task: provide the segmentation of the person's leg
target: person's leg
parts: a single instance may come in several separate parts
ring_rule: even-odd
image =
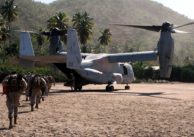
[[[17,120],[18,108],[16,105],[14,108],[14,124],[17,124]]]

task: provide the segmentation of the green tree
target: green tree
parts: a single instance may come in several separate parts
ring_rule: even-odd
[[[82,50],[85,54],[87,50],[86,44],[87,42],[91,37],[92,33],[92,29],[94,25],[93,20],[93,18],[89,17],[88,13],[87,12],[81,13],[80,12],[76,13],[73,17],[72,21],[73,23],[73,27],[77,30],[79,37],[80,42],[83,46]]]
[[[107,45],[111,42],[111,38],[112,34],[111,35],[110,29],[105,29],[102,33],[101,31],[101,35],[98,40],[99,41],[101,45]]]
[[[6,39],[5,35],[6,37],[5,33],[6,35],[5,30],[6,30],[5,25],[5,21],[2,16],[0,13],[0,42],[7,40]]]
[[[131,65],[133,66],[134,73],[137,79],[143,79],[144,78],[144,74],[145,64],[142,63],[144,62],[135,62]]]
[[[58,12],[57,14],[53,16],[49,19],[48,18],[47,24],[48,22],[47,27],[50,29],[56,27],[60,29],[65,30],[68,28],[69,20],[69,18],[67,14],[63,12]]]
[[[4,45],[6,41],[10,36],[9,32],[6,27],[1,27],[0,30],[0,42],[4,42]]]
[[[17,56],[18,54],[18,49],[19,49],[17,44],[11,44],[10,46],[5,48],[5,54],[11,56]]]
[[[42,36],[41,32],[42,34],[43,30],[41,27],[36,35],[35,34],[36,40],[39,46],[42,46],[45,41],[45,38]]]
[[[3,17],[7,22],[8,24],[7,23],[8,30],[10,30],[10,26],[11,22],[12,22],[17,18],[18,14],[18,7],[14,4],[14,0],[5,0],[5,3],[2,5],[1,10],[0,10]]]
[[[101,48],[99,49],[103,49],[101,50],[105,51],[105,46],[109,44],[111,42],[111,38],[112,34],[111,35],[110,29],[105,29],[102,33],[101,31],[101,35],[98,39],[99,43],[100,41]]]
[[[13,49],[16,47],[10,47],[14,45],[15,44],[11,44],[10,46],[10,37],[11,23],[17,18],[18,14],[18,7],[14,4],[14,0],[5,0],[5,1],[0,8],[0,12],[4,20],[6,21],[4,27],[1,28],[1,41],[4,41],[4,49],[5,51],[2,53],[1,53],[4,57],[8,54],[4,54],[8,51],[9,51],[9,53],[13,51],[14,53],[14,50],[12,50]],[[6,47],[6,42],[8,38],[8,47]],[[6,49],[11,49],[11,50],[8,50]]]
[[[67,14],[63,12],[58,12],[57,14],[48,19],[47,24],[47,26],[49,29],[57,27],[58,28],[61,30],[63,30],[67,31],[67,29],[69,25],[68,26],[69,22],[69,18]],[[62,41],[66,43],[67,39],[66,35],[65,35],[61,37]]]
[[[4,26],[5,24],[5,20],[3,18],[1,14],[0,15],[0,27]]]

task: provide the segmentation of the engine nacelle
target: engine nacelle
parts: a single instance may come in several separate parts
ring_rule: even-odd
[[[174,41],[172,37],[170,32],[161,32],[161,36],[159,41],[158,44],[158,52],[159,56],[160,72],[160,77],[163,78],[170,78],[171,73],[172,69],[172,63],[174,52]]]

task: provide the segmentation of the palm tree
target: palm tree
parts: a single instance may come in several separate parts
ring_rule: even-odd
[[[2,30],[4,26],[4,20],[2,16],[1,15],[0,13],[0,42],[1,42],[3,38],[2,37]]]
[[[56,21],[55,16],[50,17],[47,21],[47,28],[51,29],[52,28],[56,27]]]
[[[82,14],[79,12],[78,12],[73,16],[72,23],[73,21],[73,26],[79,26],[80,23],[83,18],[82,19]]]
[[[7,40],[9,36],[9,31],[7,30],[5,21],[1,15],[0,13],[0,42],[5,42]],[[5,44],[6,43],[4,43],[4,44]]]
[[[98,41],[99,41],[101,45],[107,45],[111,42],[111,38],[112,34],[110,33],[110,29],[106,29],[102,32],[100,33],[103,34],[99,37]]]
[[[41,27],[38,32],[39,33],[34,36],[36,36],[36,40],[39,46],[42,46],[45,40],[43,36],[40,34],[44,31],[43,30]]]
[[[0,60],[1,64],[3,62],[5,62],[6,58],[6,54],[5,49],[6,41],[9,37],[9,32],[6,27],[5,21],[0,13]]]
[[[55,16],[52,16],[49,20],[48,18],[47,24],[48,22],[47,26],[50,30],[51,29],[56,27],[60,29],[61,30],[67,31],[68,26],[69,22],[69,18],[66,13],[62,12],[58,12]],[[66,43],[67,39],[66,35],[65,35],[61,37],[62,41]]]
[[[4,26],[5,24],[5,20],[3,18],[1,14],[0,15],[0,27]]]
[[[94,24],[93,22],[93,18],[89,17],[89,16],[87,12],[81,13],[80,12],[76,13],[73,17],[72,21],[73,23],[73,28],[74,26],[77,31],[79,36],[80,42],[83,46],[82,50],[85,54],[86,51],[86,47],[87,49],[86,44],[87,42],[90,38],[92,34],[92,29]]]
[[[18,7],[14,4],[14,0],[5,0],[5,2],[2,6],[1,9],[1,13],[4,19],[8,22],[8,27],[7,25],[8,29],[9,30],[10,30],[10,26],[11,22],[13,22],[15,20],[18,15]]]
[[[9,30],[5,27],[1,27],[0,30],[0,43],[1,41],[4,42],[10,37]]]
[[[48,18],[47,24],[48,22],[47,27],[50,29],[56,27],[63,30],[66,30],[68,26],[69,20],[69,18],[66,13],[62,12],[58,12],[57,14],[53,16],[49,19]]]
[[[101,51],[106,52],[105,46],[109,44],[111,42],[111,38],[112,34],[110,33],[110,29],[105,29],[102,33],[101,31],[101,35],[98,39],[99,42],[101,46],[99,47],[98,48],[100,52],[103,52]]]

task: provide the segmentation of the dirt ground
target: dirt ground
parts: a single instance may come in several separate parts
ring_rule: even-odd
[[[51,91],[45,101],[40,103],[40,108],[31,113],[29,103],[25,101],[25,100],[23,95],[20,102],[18,125],[9,131],[8,126],[7,109],[5,103],[6,96],[0,96],[0,137],[69,137],[130,137],[194,137],[194,84],[180,83],[150,84],[131,84],[131,90],[123,90],[125,85],[115,85],[116,92],[105,92],[104,89],[106,85],[88,85],[83,88],[84,92],[71,92],[69,87],[65,87],[61,84],[59,82]],[[0,87],[0,92],[2,92],[2,87]]]

